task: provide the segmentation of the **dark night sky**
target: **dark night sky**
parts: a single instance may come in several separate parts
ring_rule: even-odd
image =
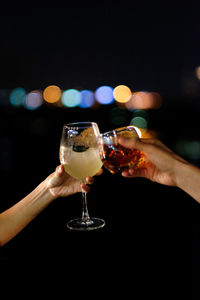
[[[165,5],[161,7],[133,4],[127,9],[127,14],[120,14],[120,6],[116,8],[116,13],[108,10],[104,15],[69,16],[61,17],[57,20],[53,18],[42,19],[42,13],[38,19],[33,12],[31,17],[26,20],[18,18],[15,22],[4,24],[1,41],[0,58],[1,71],[0,80],[1,88],[23,86],[28,89],[43,88],[50,83],[58,84],[62,88],[77,87],[94,89],[100,84],[109,84],[114,86],[120,84],[127,84],[134,90],[144,89],[149,90],[154,90],[166,93],[183,93],[183,84],[185,74],[192,73],[199,62],[198,53],[199,47],[199,24],[195,7],[180,7],[175,5],[171,7]]]

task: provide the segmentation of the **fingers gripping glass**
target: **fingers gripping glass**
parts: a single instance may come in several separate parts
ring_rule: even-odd
[[[80,183],[86,183],[86,177],[90,176],[94,176],[99,171],[102,166],[102,162],[100,158],[99,150],[98,145],[98,138],[100,134],[99,129],[97,124],[93,122],[81,122],[79,123],[71,123],[64,126],[60,145],[60,161],[64,168],[67,173],[76,179],[80,180]],[[81,231],[87,231],[97,229],[103,227],[105,224],[104,220],[97,218],[90,218],[88,211],[87,202],[87,194],[82,190],[82,198],[83,202],[82,211],[82,217],[72,220],[67,223],[67,226],[69,229]]]

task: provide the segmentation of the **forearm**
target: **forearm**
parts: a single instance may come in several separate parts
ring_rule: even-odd
[[[0,246],[4,245],[7,242],[15,236],[28,224],[48,205],[52,202],[54,198],[50,192],[45,181],[38,186],[28,195],[16,204],[4,212],[0,214]]]
[[[200,203],[200,169],[188,163],[178,162],[176,168],[176,182],[178,187],[183,190],[187,193],[198,202]]]

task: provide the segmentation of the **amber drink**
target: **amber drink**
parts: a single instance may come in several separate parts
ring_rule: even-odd
[[[133,137],[140,138],[140,133],[137,127],[131,126],[120,128],[101,134],[100,141],[100,153],[101,159],[105,168],[113,174],[120,173],[127,167],[138,168],[144,160],[144,156],[142,152],[136,149],[130,149],[124,147],[118,143],[118,137],[124,137],[129,138]]]

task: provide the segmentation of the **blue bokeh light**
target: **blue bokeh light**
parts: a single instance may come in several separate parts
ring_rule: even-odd
[[[10,97],[9,98],[12,105],[16,107],[19,107],[25,104],[26,98],[26,93],[25,89],[24,89],[20,87],[13,89],[10,94]]]
[[[92,91],[88,90],[83,90],[80,92],[81,100],[79,104],[80,107],[83,108],[88,108],[92,106],[93,106],[95,100],[94,95],[94,93]]]
[[[113,95],[113,88],[109,86],[102,86],[98,88],[97,88],[95,92],[95,95],[96,101],[100,103],[101,104],[105,105],[113,103],[115,101]]]

